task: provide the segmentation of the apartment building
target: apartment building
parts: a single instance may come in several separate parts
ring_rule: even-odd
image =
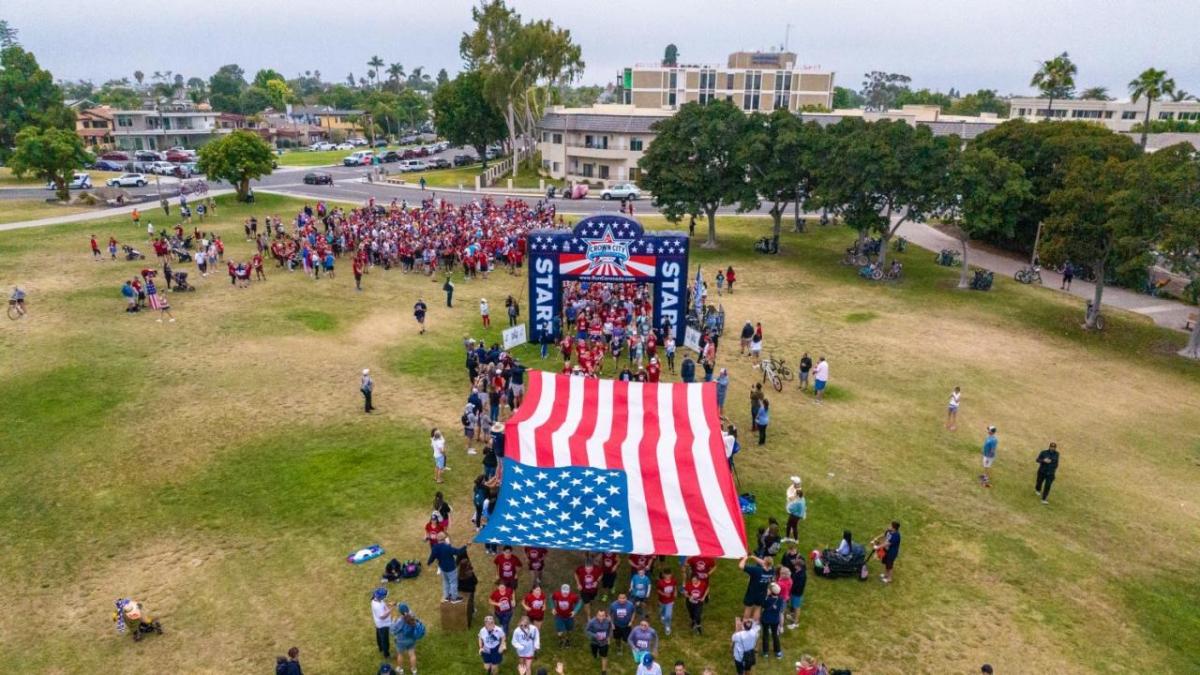
[[[81,138],[88,149],[94,151],[112,149],[114,141],[113,133],[114,122],[112,109],[107,106],[98,106],[77,111],[76,116],[76,133]]]
[[[1026,98],[1019,97],[1011,99],[1011,117],[1034,121],[1049,119],[1058,121],[1065,120],[1092,122],[1118,132],[1128,132],[1146,119],[1146,103],[1143,99],[1135,103],[1129,100],[1111,101],[1072,99],[1055,99],[1052,108],[1048,108],[1049,101],[1045,98]],[[1156,101],[1151,104],[1150,120],[1200,122],[1200,101]]]
[[[727,100],[747,112],[786,109],[794,112],[818,109],[831,110],[834,85],[834,73],[807,66],[797,66],[795,52],[736,52],[730,55],[725,65],[671,64],[642,64],[623,69],[623,103],[640,109],[675,110],[684,103],[695,101],[703,103],[715,100]]]
[[[218,123],[219,113],[210,109],[193,106],[190,102],[175,101],[155,107],[149,104],[138,110],[115,110],[111,113],[114,121],[113,136],[117,150],[151,150],[162,151],[176,146],[191,148],[198,147],[216,136],[232,131],[220,127]]]
[[[603,104],[582,108],[550,107],[541,120],[538,146],[544,171],[554,178],[605,185],[637,180],[641,177],[638,161],[655,136],[650,127],[657,121],[669,118],[674,111],[617,104]]]

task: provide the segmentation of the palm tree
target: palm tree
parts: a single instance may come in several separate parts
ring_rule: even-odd
[[[399,91],[401,82],[405,75],[404,67],[399,63],[391,63],[387,69],[389,79],[395,83],[397,92]]]
[[[371,57],[367,64],[370,68],[376,72],[378,72],[385,64],[385,63],[380,56],[376,55]],[[369,72],[372,80],[375,80],[375,75]]]
[[[1196,96],[1182,89],[1177,89],[1170,93],[1172,102],[1176,102],[1193,101],[1198,100]]]
[[[1077,68],[1070,58],[1066,51],[1049,60],[1042,62],[1039,69],[1031,79],[1031,86],[1036,87],[1049,99],[1046,111],[1048,118],[1052,116],[1052,106],[1055,98],[1069,98],[1075,87],[1074,77],[1077,72]]]
[[[1094,86],[1085,89],[1079,94],[1079,98],[1085,100],[1111,101],[1113,97],[1109,96],[1107,87],[1101,86]]]
[[[1147,143],[1149,129],[1151,124],[1151,107],[1153,102],[1165,96],[1171,96],[1175,90],[1174,79],[1168,78],[1165,71],[1152,68],[1148,68],[1135,79],[1130,81],[1129,86],[1132,102],[1136,103],[1143,97],[1146,101],[1146,114],[1141,137],[1141,145],[1144,150]]]
[[[145,75],[142,70],[135,70],[134,77],[137,82],[139,87],[142,85]]]

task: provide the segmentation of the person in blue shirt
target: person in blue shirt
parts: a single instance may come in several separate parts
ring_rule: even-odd
[[[609,607],[609,611],[613,624],[613,641],[618,645],[618,649],[623,652],[626,642],[629,637],[637,608],[635,604],[629,600],[625,593],[620,593],[617,598]]]
[[[761,624],[763,632],[762,645],[762,655],[764,659],[769,655],[769,644],[773,643],[773,648],[777,659],[782,659],[783,654],[780,643],[780,630],[785,600],[780,595],[780,585],[772,583],[763,604],[761,619]]]
[[[998,439],[996,435],[997,430],[995,426],[989,426],[987,430],[987,436],[982,446],[982,462],[983,472],[980,476],[981,485],[991,488],[990,477],[990,469],[993,465],[998,444]]]
[[[686,383],[691,383],[695,381],[695,363],[690,356],[687,356],[683,359],[680,371],[682,381]]]
[[[758,441],[758,445],[764,445],[766,441],[766,435],[769,422],[769,401],[763,397],[761,405],[758,409],[754,421],[757,428],[759,437]]]
[[[894,563],[899,554],[901,542],[900,525],[899,521],[892,521],[886,531],[874,542],[876,547],[884,550],[882,561],[886,571],[880,575],[882,583],[891,583]]]
[[[739,567],[749,578],[748,584],[743,601],[744,608],[743,619],[758,621],[767,596],[770,584],[774,581],[775,573],[772,557],[761,558],[754,556],[747,556],[740,560]],[[751,560],[754,564],[746,564]]]
[[[431,547],[430,555],[427,561],[427,565],[433,564],[436,560],[441,573],[443,584],[443,602],[461,602],[462,598],[458,595],[457,560],[458,556],[466,553],[466,547],[457,548],[451,545],[445,532],[440,532],[438,536],[438,542]]]
[[[644,570],[639,569],[631,576],[630,589],[630,596],[636,607],[638,616],[645,616],[645,603],[649,595],[651,586],[651,580]]]

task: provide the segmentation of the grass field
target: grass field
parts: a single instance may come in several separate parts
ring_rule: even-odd
[[[306,673],[373,673],[377,665],[367,604],[383,563],[350,566],[343,557],[363,545],[381,543],[392,558],[423,557],[422,528],[434,490],[428,440],[431,425],[450,430],[448,495],[462,542],[476,465],[454,431],[465,394],[460,342],[465,333],[498,341],[500,326],[481,331],[475,303],[485,294],[496,308],[507,293],[523,297],[524,279],[498,273],[486,281],[459,281],[455,309],[443,309],[439,283],[422,276],[372,270],[358,294],[349,275],[317,281],[269,268],[267,282],[234,290],[221,273],[199,281],[199,292],[172,296],[177,324],[124,313],[118,285],[140,265],[89,261],[87,234],[138,240],[126,217],[0,234],[0,284],[21,283],[29,293],[31,317],[0,327],[0,588],[0,673],[262,673],[291,645],[300,646]],[[1112,309],[1107,333],[1082,334],[1077,299],[1000,279],[990,294],[956,291],[957,271],[936,267],[920,248],[901,255],[908,277],[897,285],[871,284],[836,262],[852,235],[842,228],[784,235],[784,254],[767,258],[751,253],[753,240],[767,231],[766,220],[722,218],[720,250],[692,252],[710,281],[719,265],[739,268],[737,294],[722,298],[730,328],[717,360],[733,374],[726,413],[748,430],[747,392],[757,373],[736,356],[735,332],[745,319],[764,322],[766,350],[794,362],[802,350],[831,359],[830,401],[817,407],[793,389],[773,393],[770,440],[739,455],[740,486],[759,495],[759,513],[746,523],[750,533],[782,511],[786,475],[803,475],[811,516],[801,527],[802,550],[833,543],[845,527],[864,541],[898,518],[905,537],[893,584],[810,578],[801,629],[783,634],[786,657],[754,671],[782,675],[803,652],[858,673],[973,673],[986,660],[1003,673],[1193,673],[1200,670],[1200,585],[1194,574],[1200,559],[1200,365],[1172,356],[1185,337]],[[746,584],[732,563],[720,563],[702,640],[688,635],[681,606],[674,636],[663,639],[662,660],[730,673],[727,632]],[[428,573],[393,590],[391,598],[408,602],[431,628],[418,650],[422,674],[478,673],[473,637],[438,629],[438,579]],[[285,213],[303,203],[263,194],[251,209],[223,200],[214,225],[234,258],[250,255],[239,224],[248,214]],[[161,618],[168,634],[136,644],[117,637],[109,617],[115,597],[136,596]],[[1049,507],[1032,495],[1035,453],[1054,439],[1064,451]],[[991,491],[977,484],[979,446],[987,423],[999,426],[1000,448]],[[582,647],[560,655],[547,624],[544,659],[564,658],[571,674],[597,671]],[[377,416],[362,415],[357,376],[364,366],[376,376]],[[959,432],[943,430],[944,402],[955,384],[964,390]],[[409,309],[419,295],[431,305],[429,334],[418,336]],[[578,556],[556,554],[546,580],[560,584]],[[611,673],[633,672],[627,655],[610,664]],[[476,569],[487,571],[481,548],[475,547]]]
[[[318,166],[341,165],[344,158],[356,151],[365,150],[372,150],[378,153],[409,147],[417,147],[413,145],[405,146],[391,145],[385,148],[374,149],[367,147],[363,147],[347,150],[311,151],[306,149],[288,150],[278,157],[278,163],[282,166]]]
[[[74,214],[85,211],[92,210],[91,207],[83,206],[66,205],[33,199],[7,200],[0,200],[0,224]]]

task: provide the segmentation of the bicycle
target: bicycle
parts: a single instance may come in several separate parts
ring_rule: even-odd
[[[1088,300],[1086,305],[1085,314],[1085,322],[1090,321],[1093,323],[1095,329],[1102,331],[1105,329],[1105,320],[1099,308],[1095,307],[1092,301]]]
[[[766,361],[770,361],[773,369],[784,381],[792,381],[794,377],[793,372],[790,367],[786,365],[786,359],[775,359],[772,354]]]
[[[853,248],[849,248],[841,260],[842,265],[861,267],[869,263],[869,259],[867,255],[860,253]]]
[[[1035,282],[1040,285],[1044,283],[1040,273],[1041,267],[1036,265],[1032,265],[1019,269],[1014,275],[1014,280],[1023,284],[1031,284]]]
[[[769,358],[762,361],[757,367],[761,368],[763,375],[763,381],[765,383],[769,379],[772,385],[777,392],[782,392],[783,388],[783,381],[780,375],[776,370],[776,366],[773,360]]]
[[[7,315],[10,320],[18,320],[25,317],[27,313],[27,309],[24,301],[19,302],[14,299],[10,299],[8,305]]]

